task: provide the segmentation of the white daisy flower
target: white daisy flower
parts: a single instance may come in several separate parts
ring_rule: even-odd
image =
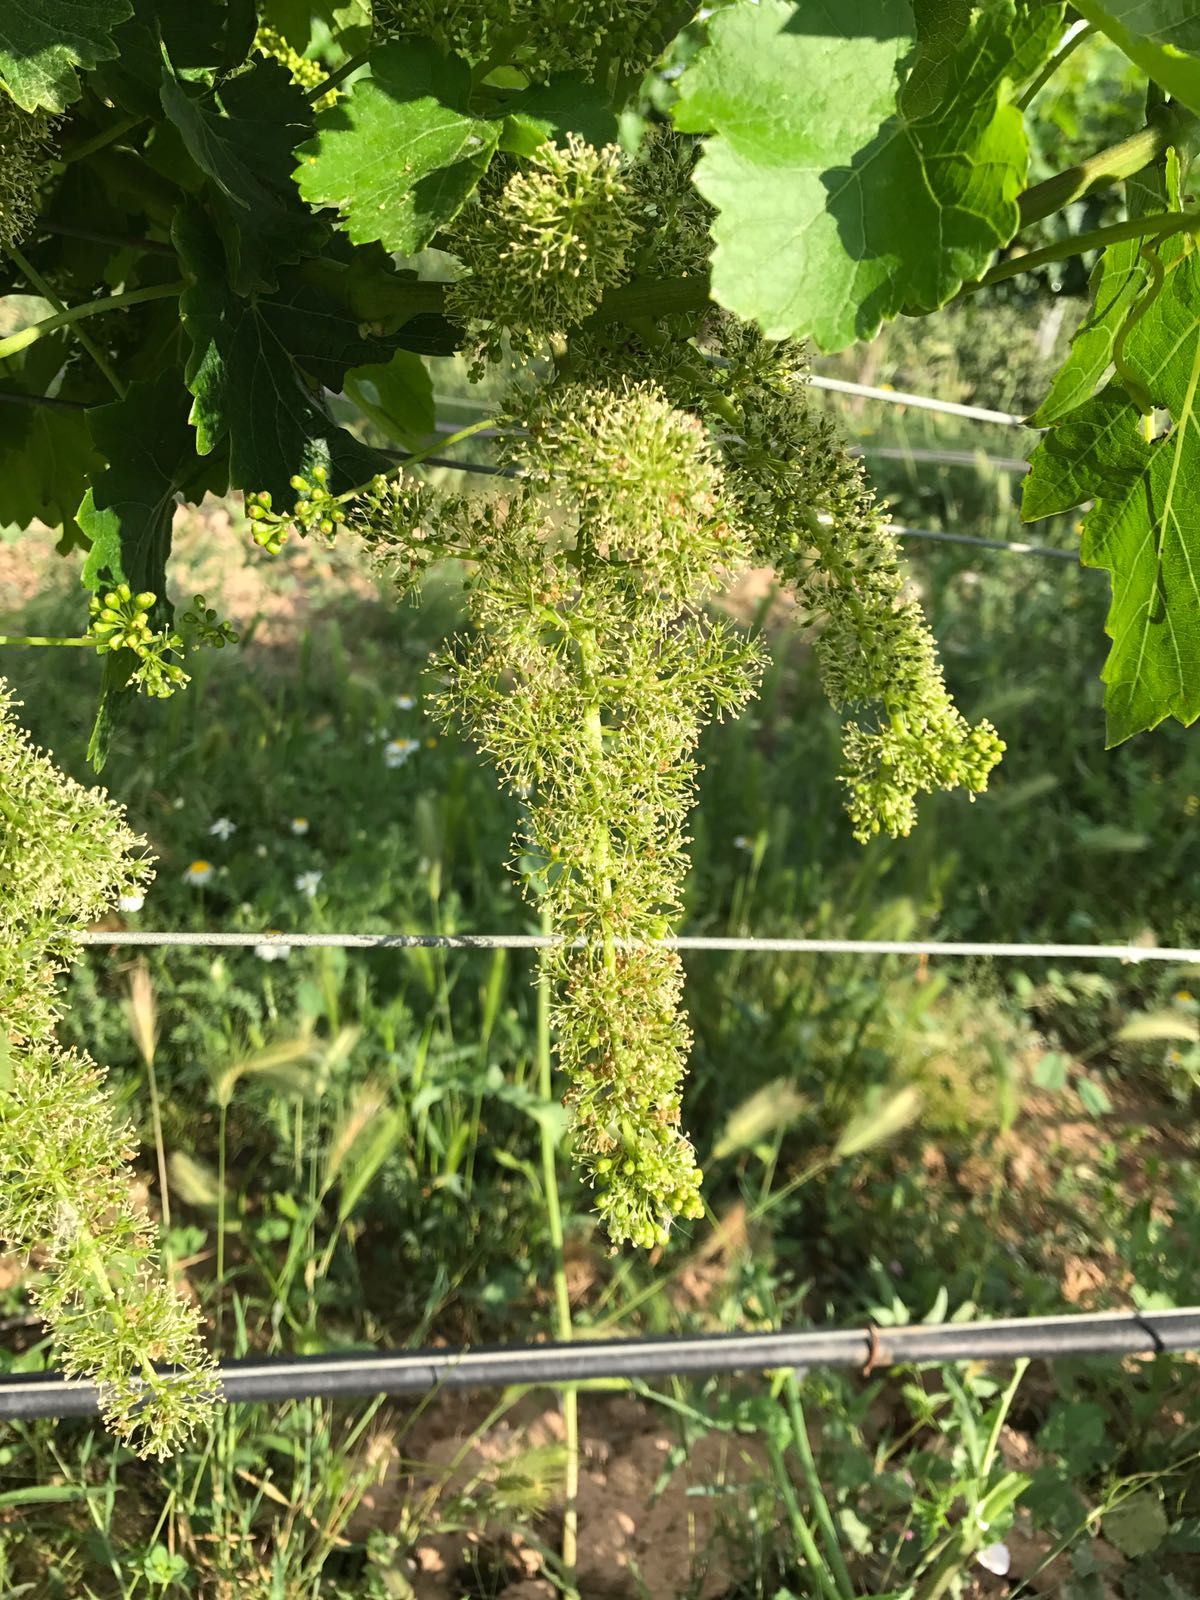
[[[386,766],[390,769],[398,768],[406,763],[412,753],[420,748],[419,741],[412,739],[395,739],[388,741],[384,748],[384,758]]]
[[[264,843],[260,843],[255,848],[255,855],[260,859],[265,859],[268,855],[268,848]]]
[[[296,875],[294,879],[295,888],[310,898],[314,897],[323,877],[323,872],[315,870],[310,870]]]
[[[184,881],[192,885],[198,886],[206,884],[214,876],[215,870],[214,866],[206,860],[199,859],[190,863],[183,875]]]
[[[286,944],[260,943],[254,947],[254,953],[261,959],[265,961],[285,960],[290,956],[292,947]],[[268,937],[275,938],[280,936],[281,930],[271,928],[268,932]]]
[[[410,711],[415,708],[416,702],[415,697],[408,694],[401,694],[394,697],[394,704],[400,711]]]
[[[208,829],[210,835],[218,838],[225,843],[237,830],[237,825],[226,817],[219,817]]]
[[[309,830],[309,820],[305,817],[293,817],[290,823],[290,830],[293,835],[300,837],[305,836]]]
[[[118,909],[123,912],[131,913],[142,909],[145,902],[145,897],[143,893],[135,891],[127,894],[120,895],[118,899]]]
[[[979,1551],[976,1556],[977,1563],[987,1571],[998,1576],[1007,1576],[1011,1568],[1011,1552],[1004,1542],[997,1542]]]

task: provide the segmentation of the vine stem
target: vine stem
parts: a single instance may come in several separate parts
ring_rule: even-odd
[[[127,291],[58,310],[55,314],[19,331],[0,341],[0,359],[13,355],[57,329],[106,312],[156,300],[178,296],[185,287],[183,280],[164,285],[153,285]]]
[[[1095,153],[1077,164],[1024,191],[1018,200],[1022,228],[1057,212],[1093,190],[1133,176],[1164,154],[1168,148],[1195,134],[1199,125],[1196,117],[1175,105],[1158,110],[1145,127],[1121,142]]]
[[[60,158],[66,163],[72,163],[85,158],[119,139],[122,135],[146,120],[143,116],[130,114],[123,117],[109,127],[100,131],[90,138],[63,152]]]
[[[36,636],[16,636],[0,635],[0,646],[9,645],[47,647],[97,647],[97,639],[93,636],[71,637]]]
[[[370,55],[370,47],[350,57],[315,86],[306,93],[306,98],[310,103],[318,100],[338,86],[355,71],[368,62]]]
[[[5,246],[7,254],[34,289],[55,308],[56,313],[63,314],[67,309],[53,289],[27,259],[13,245]],[[99,370],[120,398],[125,398],[126,387],[113,368],[105,354],[85,330],[79,329],[77,336]]]
[[[65,412],[80,412],[89,409],[83,402],[36,394],[0,389],[0,404],[14,404]]]
[[[495,418],[487,416],[442,439],[436,440],[424,449],[408,456],[403,463],[406,467],[420,463],[432,454],[439,453],[464,441],[472,436],[495,426]]]
[[[1163,239],[1182,232],[1200,232],[1200,210],[1178,212],[1166,212],[1130,219],[1075,235],[1049,246],[1015,257],[992,268],[973,284],[964,287],[963,294],[1013,278],[1036,268],[1127,240],[1145,237]]]
[[[1081,19],[1068,29],[1056,50],[1016,103],[1022,112],[1030,105],[1035,97],[1085,39],[1094,31],[1093,24]]]
[[[557,1177],[555,1139],[550,1119],[543,1117],[538,1122],[544,1194],[548,1226],[554,1256],[555,1334],[562,1343],[573,1339],[573,1324],[565,1261],[564,1235]],[[578,1391],[573,1385],[562,1390],[566,1460],[562,1554],[567,1600],[577,1600],[576,1573],[577,1568],[579,1461]],[[539,1094],[545,1103],[553,1099],[550,1016],[551,987],[547,954],[544,950],[539,961],[536,1015],[536,1062]],[[544,909],[541,918],[543,935],[552,933],[550,914]]]

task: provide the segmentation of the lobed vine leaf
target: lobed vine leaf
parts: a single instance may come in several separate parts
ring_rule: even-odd
[[[506,103],[501,148],[527,156],[544,140],[552,138],[562,145],[569,133],[576,133],[597,147],[616,142],[618,137],[618,120],[608,96],[601,87],[577,73],[560,73],[552,76],[544,83],[534,83]]]
[[[89,69],[118,53],[112,33],[132,12],[131,0],[34,0],[24,4],[6,4],[0,8],[0,83],[20,106],[29,112],[41,108],[60,113],[81,95],[77,69]]]
[[[346,376],[345,392],[355,403],[387,436],[403,446],[412,449],[426,443],[436,432],[436,410],[431,376],[420,356],[410,350],[399,350],[387,364],[363,365]]]
[[[225,279],[223,253],[210,223],[196,207],[188,207],[177,218],[173,236],[181,259],[192,280],[180,301],[183,323],[193,346],[185,374],[194,400],[189,417],[196,430],[195,448],[205,456],[228,438],[232,487],[269,492],[279,506],[291,503],[291,477],[323,465],[339,490],[354,486],[389,468],[385,457],[361,444],[333,421],[320,402],[318,388],[305,376],[273,320],[271,302],[236,296]]]
[[[75,514],[92,474],[103,465],[94,447],[84,409],[74,409],[71,400],[49,407],[36,402],[61,380],[64,356],[62,339],[44,339],[5,363],[4,381],[5,399],[0,405],[0,528],[12,525],[24,528],[37,521],[64,532],[63,548],[67,548],[77,534]]]
[[[345,219],[345,230],[357,245],[379,241],[388,250],[415,253],[428,245],[436,232],[457,214],[485,172],[499,140],[501,123],[476,119],[466,110],[471,81],[467,63],[443,55],[428,41],[412,39],[386,46],[371,56],[371,77],[359,80],[339,102],[318,117],[316,137],[297,152],[302,161],[295,174],[302,197],[311,204],[336,207]]]
[[[931,110],[909,102],[896,83],[917,31],[908,0],[763,0],[763,4],[720,11],[710,20],[710,40],[683,76],[673,117],[681,130],[710,134],[694,181],[717,210],[712,277],[714,299],[757,323],[769,337],[810,336],[826,351],[875,335],[883,321],[902,312],[931,312],[980,275],[996,249],[1012,239],[1020,223],[1017,200],[1027,173],[1029,149],[1013,91],[1042,61],[1060,35],[1062,8],[1054,4],[1028,11],[1005,0],[976,14],[951,53],[938,54],[945,90]]]
[[[1163,288],[1128,334],[1123,361],[1135,381],[1171,419],[1170,429],[1150,439],[1138,406],[1117,380],[1058,422],[1035,452],[1024,492],[1022,515],[1029,521],[1096,499],[1084,522],[1081,561],[1110,571],[1113,597],[1105,629],[1113,642],[1102,674],[1106,684],[1107,742],[1112,746],[1171,717],[1190,725],[1200,712],[1200,259],[1194,251],[1178,259],[1167,272]]]
[[[1132,61],[1192,111],[1200,113],[1200,13],[1191,0],[1083,0],[1072,0],[1076,10],[1096,27],[1103,31]]]
[[[319,36],[323,28],[337,38],[342,48],[353,54],[369,37],[372,19],[370,0],[304,0],[260,0],[259,11],[263,23],[278,30],[291,47],[301,53],[306,51],[315,34]]]
[[[125,397],[87,412],[88,424],[97,452],[109,462],[106,468],[94,475],[76,517],[92,544],[82,573],[84,585],[93,592],[113,583],[126,582],[136,591],[150,590],[158,597],[153,619],[159,624],[170,619],[166,573],[177,497],[204,473],[206,464],[197,460],[194,434],[188,424],[188,397],[175,370],[167,368],[155,379],[131,384]]]
[[[210,84],[218,70],[228,70],[242,62],[250,50],[254,32],[253,9],[243,0],[189,0],[185,6],[163,5],[160,0],[132,0],[132,13],[114,34],[115,55],[97,68],[93,85],[101,96],[141,116],[159,118],[162,112],[159,94],[165,54],[180,77]]]
[[[1106,247],[1090,274],[1091,309],[1072,338],[1069,353],[1054,379],[1049,393],[1032,420],[1039,427],[1048,426],[1091,397],[1112,363],[1115,341],[1151,282],[1151,268],[1141,239],[1131,239]],[[1172,163],[1173,181],[1169,185],[1165,160],[1125,181],[1126,212],[1131,218],[1180,207],[1178,163]]]
[[[325,235],[324,225],[300,203],[291,179],[294,147],[311,132],[312,118],[306,99],[280,63],[265,58],[215,91],[196,97],[170,72],[164,72],[160,91],[163,109],[178,131],[190,156],[211,181],[214,192],[213,207],[228,259],[231,283],[240,294],[276,284],[278,267],[318,250]]]

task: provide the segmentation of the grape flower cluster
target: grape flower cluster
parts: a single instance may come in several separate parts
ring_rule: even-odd
[[[38,214],[41,183],[51,157],[53,120],[44,111],[30,112],[17,105],[0,85],[0,250],[10,249],[20,244]]]
[[[153,698],[167,698],[191,680],[179,662],[168,659],[173,655],[185,658],[190,650],[203,646],[219,648],[238,639],[230,623],[219,620],[216,610],[207,605],[203,595],[195,595],[193,607],[179,618],[182,631],[172,628],[152,629],[150,615],[157,603],[157,596],[149,590],[134,594],[128,583],[119,583],[114,589],[89,597],[89,636],[94,639],[99,653],[130,650],[139,662],[128,680]]]
[[[657,0],[376,0],[376,21],[386,33],[431,39],[443,49],[488,66],[514,65],[535,81],[543,81],[558,72],[575,72],[587,80],[601,81],[647,70],[666,41],[670,11]]]
[[[623,179],[624,158],[615,145],[596,149],[572,132],[562,147],[546,140],[523,165],[496,163],[446,234],[446,243],[466,269],[447,297],[447,312],[470,328],[478,344],[474,372],[503,357],[503,334],[515,356],[529,358],[553,338],[581,324],[596,308],[606,288],[625,277],[627,255],[635,236],[635,211],[631,192]]]
[[[154,1264],[152,1228],[130,1200],[133,1131],[118,1120],[100,1068],[85,1056],[62,1049],[52,1035],[58,1007],[53,982],[77,952],[71,934],[107,910],[122,895],[143,890],[151,875],[144,844],[127,828],[121,810],[99,789],[87,790],[58,771],[46,754],[34,748],[15,722],[13,700],[0,682],[0,848],[4,861],[0,906],[0,1241],[18,1253],[38,1252],[40,1278],[33,1297],[68,1374],[86,1374],[98,1384],[105,1421],[141,1454],[167,1454],[208,1415],[218,1395],[215,1371],[200,1342],[197,1311],[173,1292]]]

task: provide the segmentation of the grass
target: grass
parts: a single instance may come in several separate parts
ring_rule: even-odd
[[[146,1142],[141,1165],[172,1269],[228,1353],[554,1335],[752,1327],[822,1319],[888,1322],[1196,1300],[1200,1198],[1194,1145],[1200,976],[1168,969],[749,956],[690,958],[688,999],[696,1036],[686,1115],[707,1171],[708,1219],[655,1255],[609,1258],[560,1153],[566,1130],[540,1048],[535,967],[505,952],[305,952],[268,962],[251,951],[94,952],[71,977],[63,1035],[103,1060]],[[582,1448],[577,1573],[560,1556],[572,1439],[552,1395],[488,1395],[464,1414],[442,1395],[422,1404],[234,1406],[165,1471],[135,1463],[84,1421],[0,1428],[0,1590],[6,1594],[367,1596],[601,1593],[745,1597],[1054,1593],[1068,1600],[1186,1600],[1200,1545],[1196,1366],[1164,1358],[1145,1362],[1036,1364],[1022,1377],[978,1367],[780,1381],[747,1377],[578,1394]],[[1104,754],[1098,701],[1105,584],[1068,566],[930,545],[912,560],[964,707],[998,723],[1010,750],[988,797],[934,800],[910,841],[854,845],[839,807],[836,733],[802,648],[783,634],[752,715],[707,737],[686,918],[694,931],[1200,943],[1187,857],[1200,800],[1200,752],[1178,729]],[[426,655],[458,618],[458,575],[437,574],[417,611],[384,609],[344,565],[290,547],[273,567],[248,549],[235,512],[191,534],[196,585],[224,583],[247,628],[244,647],[209,658],[185,696],[131,710],[104,778],[159,854],[159,879],[128,925],[157,928],[531,931],[538,920],[504,869],[515,817],[472,752],[434,733],[419,704]],[[904,520],[1012,537],[1014,476],[883,459],[879,471]],[[79,775],[94,694],[93,662],[6,660],[36,737]],[[676,1505],[691,1543],[598,1542],[596,1495],[625,1471],[635,1526]],[[0,1363],[25,1370],[52,1362],[13,1273],[0,1293]],[[936,418],[888,415],[865,440],[911,450],[979,443]],[[960,394],[1003,406],[978,338],[951,345]],[[990,1528],[1023,1566],[1008,1584],[980,1563]],[[46,630],[70,602],[51,588],[22,618]],[[635,1468],[641,1439],[653,1439],[655,1469]],[[888,372],[912,386],[897,342]]]

